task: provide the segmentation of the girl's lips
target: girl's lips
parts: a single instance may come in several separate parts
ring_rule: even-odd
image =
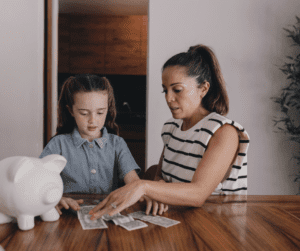
[[[98,128],[96,127],[88,127],[88,130],[90,131],[94,131]]]

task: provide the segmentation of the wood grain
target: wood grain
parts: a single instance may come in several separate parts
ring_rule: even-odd
[[[148,22],[146,16],[109,16],[87,15],[59,14],[59,55],[58,72],[81,73],[111,74],[132,75],[146,75],[147,47],[147,28]]]
[[[102,230],[82,230],[76,215],[64,211],[58,222],[44,222],[37,216],[34,229],[27,231],[18,230],[16,223],[11,223],[0,225],[0,245],[6,250],[128,250],[256,250],[300,250],[300,219],[295,216],[300,214],[300,196],[210,196],[205,204],[200,208],[170,206],[169,210],[163,215],[169,218],[180,221],[181,223],[169,228],[160,227],[149,223],[147,228],[132,231],[128,231],[108,221],[108,229]],[[92,195],[68,194],[67,196],[77,199],[84,198],[86,203],[95,204],[94,199],[104,198],[104,195]],[[145,204],[137,203],[121,213],[125,215],[145,208]]]

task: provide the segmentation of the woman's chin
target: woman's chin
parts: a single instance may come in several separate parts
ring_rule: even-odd
[[[172,117],[175,119],[181,119],[181,118],[180,114],[172,113]]]

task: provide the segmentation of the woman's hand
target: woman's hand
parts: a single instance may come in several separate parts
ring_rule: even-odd
[[[146,200],[146,204],[147,204],[146,208],[146,212],[144,212],[148,215],[150,212],[152,207],[152,214],[155,215],[156,215],[158,212],[160,216],[161,215],[168,210],[168,205],[164,204],[165,203],[158,202],[146,196],[144,196],[140,199],[140,203],[141,202],[145,200]],[[157,179],[157,181],[162,182],[166,182],[162,179]]]
[[[146,205],[147,203],[146,210],[146,214],[147,216],[150,212],[152,207],[152,213],[154,216],[158,213],[160,215],[161,215],[168,210],[168,205],[166,205],[164,204],[151,199],[145,195],[139,200],[141,202],[145,200],[146,200]]]
[[[80,208],[79,204],[82,204],[84,201],[82,199],[78,200],[74,200],[71,198],[62,197],[59,203],[55,207],[58,212],[61,216],[62,212],[61,211],[62,208],[69,209],[71,207],[73,210],[78,211]]]
[[[106,214],[113,215],[136,203],[141,197],[145,195],[145,181],[141,180],[136,180],[110,193],[108,197],[107,197],[88,213],[92,215],[91,220],[95,220]]]

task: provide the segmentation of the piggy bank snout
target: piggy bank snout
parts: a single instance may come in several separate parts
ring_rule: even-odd
[[[62,193],[61,189],[57,188],[54,188],[50,189],[50,190],[46,192],[46,196],[44,198],[43,202],[46,204],[51,204],[57,202],[61,199],[62,195]]]

